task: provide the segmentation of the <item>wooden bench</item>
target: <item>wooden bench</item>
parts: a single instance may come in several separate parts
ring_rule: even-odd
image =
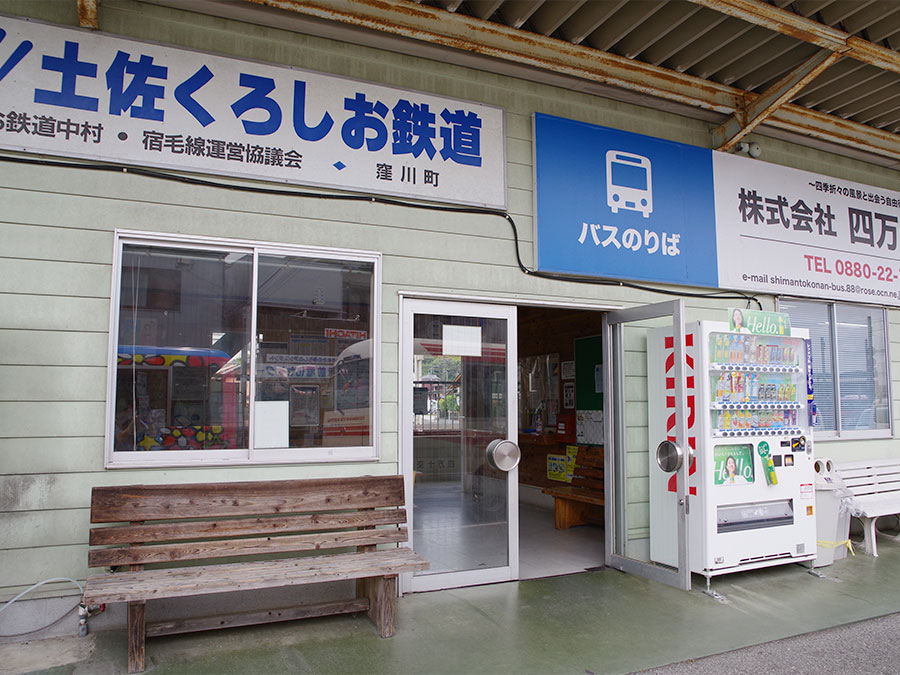
[[[866,553],[877,557],[876,531],[876,521],[883,516],[900,514],[900,460],[872,460],[836,464],[835,469],[847,488],[852,494],[851,515],[859,519],[863,526]],[[900,538],[892,537],[899,542]]]
[[[603,506],[605,502],[604,495],[603,447],[579,447],[571,484],[543,488],[542,492],[554,498],[555,524],[556,529],[567,529],[574,526],[586,524],[604,524]]]
[[[558,488],[544,488],[542,492],[554,497],[555,517],[555,529],[568,529],[574,526],[588,524],[604,524],[602,508],[604,504],[604,498],[591,491],[569,486],[562,486]]]
[[[145,637],[354,612],[367,612],[383,638],[394,634],[394,604],[397,574],[428,569],[428,561],[401,545],[406,539],[403,476],[349,478],[172,485],[138,485],[92,489],[91,523],[118,523],[90,530],[89,568],[110,567],[114,572],[87,578],[83,601],[89,605],[126,601],[128,625],[128,673],[142,672],[145,664]],[[330,603],[148,624],[144,621],[146,600],[265,589],[344,580],[357,580],[356,597]]]

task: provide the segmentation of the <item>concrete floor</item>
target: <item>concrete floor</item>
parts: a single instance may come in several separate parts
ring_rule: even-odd
[[[900,630],[900,613],[889,615],[723,653],[699,659],[693,659],[662,667],[641,671],[639,675],[773,675],[816,675],[828,673],[845,673],[857,675],[896,675],[900,667],[900,645],[897,640]]]
[[[797,564],[719,577],[712,584],[726,598],[720,602],[703,594],[704,580],[695,576],[695,589],[687,593],[610,569],[543,579],[410,595],[398,600],[396,636],[380,640],[365,616],[347,616],[155,639],[148,642],[147,672],[159,675],[170,673],[389,673],[396,674],[491,673],[627,673],[698,658],[894,613],[900,611],[900,544],[882,540],[879,559],[859,554],[820,569],[828,578],[818,579]],[[65,638],[0,647],[0,672],[88,673],[92,675],[125,672],[126,646],[124,631],[95,632],[80,642]]]

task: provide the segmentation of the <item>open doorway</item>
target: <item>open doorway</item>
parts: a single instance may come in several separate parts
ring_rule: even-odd
[[[522,306],[424,298],[404,298],[401,304],[401,420],[402,465],[407,481],[407,511],[412,548],[430,561],[430,569],[400,580],[404,593],[575,573],[604,565],[603,382],[602,351],[603,312],[549,307]],[[495,441],[511,441],[521,447],[521,462],[504,465],[491,452]]]
[[[518,441],[522,454],[519,470],[519,579],[527,579],[575,573],[604,564],[603,379],[600,336],[602,332],[602,312],[559,308],[519,306],[517,311],[518,357]]]

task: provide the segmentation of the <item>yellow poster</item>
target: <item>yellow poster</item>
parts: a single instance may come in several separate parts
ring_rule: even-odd
[[[567,476],[566,481],[571,484],[574,473],[574,470],[578,452],[578,445],[566,445],[567,461]]]
[[[567,482],[567,455],[561,455],[547,454],[547,479],[563,482]]]

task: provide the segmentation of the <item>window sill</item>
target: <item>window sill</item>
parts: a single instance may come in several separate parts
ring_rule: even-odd
[[[826,443],[833,442],[867,440],[890,440],[894,438],[893,433],[889,430],[879,430],[875,431],[864,431],[844,432],[840,434],[820,432],[815,432],[813,437],[816,442],[821,442]]]
[[[168,453],[158,452],[124,452],[116,453],[105,463],[105,468],[110,470],[127,469],[155,469],[205,467],[227,467],[234,466],[249,467],[267,465],[296,465],[361,462],[376,462],[380,460],[379,453],[371,446],[361,448],[315,448],[316,454],[304,454],[304,449],[267,450],[254,452],[253,457],[243,456],[225,456],[221,454],[177,452]]]

